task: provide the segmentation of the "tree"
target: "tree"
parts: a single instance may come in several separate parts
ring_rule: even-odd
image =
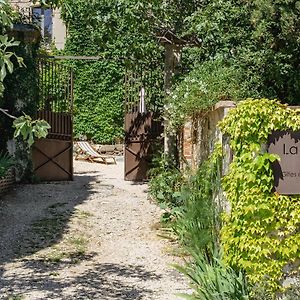
[[[1,25],[0,32],[1,30],[0,41],[0,98],[4,90],[3,82],[5,78],[8,73],[12,73],[14,69],[14,65],[11,59],[15,58],[20,66],[24,66],[22,58],[17,56],[11,49],[14,47],[19,45],[19,42],[9,38],[5,31],[12,26],[13,22],[14,13],[9,4],[6,0],[0,0],[0,15]],[[7,113],[6,109],[0,108],[0,112],[4,113],[7,116],[14,119],[14,127],[16,128],[15,132],[14,137],[22,136],[23,140],[27,142],[28,146],[31,147],[33,143],[35,137],[39,138],[46,137],[47,131],[50,127],[48,123],[42,120],[32,120],[29,116],[25,115],[18,118]]]
[[[197,53],[196,61],[200,64],[206,61],[222,58],[225,64],[231,64],[244,70],[242,80],[250,82],[249,96],[253,93],[259,93],[262,97],[278,98],[294,104],[300,96],[299,71],[300,59],[298,54],[300,49],[299,35],[300,31],[300,6],[299,1],[291,0],[287,1],[283,0],[272,1],[268,0],[258,0],[254,1],[242,0],[219,0],[217,1],[207,1],[190,20],[191,27],[189,32],[195,34],[202,42],[202,46]]]

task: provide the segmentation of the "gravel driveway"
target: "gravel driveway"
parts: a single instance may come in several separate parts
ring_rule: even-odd
[[[21,185],[0,200],[0,299],[90,299],[109,300],[113,299],[124,300],[138,299],[169,300],[182,299],[175,294],[189,291],[186,280],[169,265],[179,260],[169,254],[171,246],[169,242],[158,237],[154,225],[159,221],[160,211],[158,207],[147,200],[147,185],[141,185],[123,181],[123,165],[121,157],[116,165],[107,165],[83,162],[75,162],[75,180],[71,182],[29,185]]]

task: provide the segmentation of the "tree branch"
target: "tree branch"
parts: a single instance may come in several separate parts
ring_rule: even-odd
[[[0,108],[0,112],[1,112],[10,118],[15,119],[17,119],[15,116],[11,115],[7,112],[8,110]]]

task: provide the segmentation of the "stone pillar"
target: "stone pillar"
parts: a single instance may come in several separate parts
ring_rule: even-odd
[[[183,147],[182,152],[186,160],[190,160],[192,168],[196,169],[203,161],[207,159],[209,155],[213,152],[215,143],[218,142],[222,144],[224,153],[223,173],[225,173],[228,168],[232,158],[232,154],[229,145],[229,141],[227,137],[223,136],[217,126],[220,121],[227,115],[230,110],[236,106],[232,101],[220,101],[210,111],[200,112],[187,121],[184,128],[182,147]]]
[[[180,63],[181,57],[181,51],[182,47],[175,44],[167,43],[163,46],[165,46],[165,67],[164,74],[165,72],[164,81],[164,88],[166,97],[170,96],[172,88],[172,81],[175,74],[177,65]],[[165,118],[165,127],[164,125],[165,130],[164,135],[164,150],[165,154],[169,155],[175,159],[175,161],[178,161],[177,140],[177,133],[172,133],[168,131],[169,125],[167,118]]]

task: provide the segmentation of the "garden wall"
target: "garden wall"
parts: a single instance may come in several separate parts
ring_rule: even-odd
[[[212,153],[215,142],[219,141],[222,144],[224,153],[224,161],[223,166],[224,170],[228,168],[232,156],[227,139],[220,131],[217,127],[217,124],[228,114],[229,110],[235,107],[235,103],[231,101],[220,101],[212,109],[195,115],[186,122],[182,131],[182,141],[181,143],[183,156],[193,169],[196,169],[201,163],[207,159],[210,153]]]

